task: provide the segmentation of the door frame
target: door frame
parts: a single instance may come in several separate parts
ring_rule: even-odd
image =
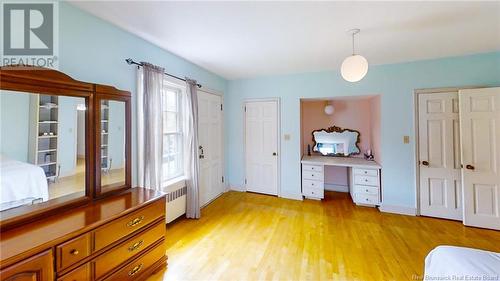
[[[419,112],[418,99],[421,94],[427,94],[453,92],[457,92],[462,89],[467,89],[484,88],[484,86],[465,86],[463,87],[451,87],[429,88],[415,89],[413,93],[413,107],[414,111],[413,114],[414,136],[414,160],[415,182],[415,197],[416,215],[421,217],[420,194],[420,163],[419,156],[420,152],[419,145]]]
[[[226,174],[225,173],[225,148],[224,150],[225,144],[225,133],[224,110],[224,96],[223,92],[204,87],[202,85],[202,88],[199,88],[198,91],[202,91],[206,93],[218,96],[221,98],[221,103],[222,107],[221,114],[221,137],[220,135],[221,143],[221,161],[222,175],[224,179],[222,183],[223,185],[223,192],[219,195],[208,202],[206,205],[210,204],[213,201],[229,190],[229,187]]]
[[[243,137],[244,147],[243,151],[244,159],[244,166],[243,164],[244,172],[244,178],[246,179],[247,175],[246,164],[247,163],[246,150],[247,145],[246,144],[246,113],[245,108],[247,103],[256,102],[276,102],[277,106],[277,155],[278,153],[277,162],[277,197],[281,197],[281,116],[281,98],[277,97],[273,97],[269,98],[251,98],[242,100],[241,110],[243,117]],[[247,192],[247,184],[243,181],[242,191]]]

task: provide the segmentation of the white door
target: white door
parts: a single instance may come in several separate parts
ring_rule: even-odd
[[[453,92],[447,93],[436,93],[422,94],[418,95],[419,121],[419,150],[420,172],[420,211],[422,215],[458,220],[462,220],[461,185],[460,136],[458,92]]]
[[[461,134],[463,173],[464,224],[466,225],[500,230],[500,173],[499,169],[500,159],[500,88],[486,88],[482,89],[459,90],[460,106]]]
[[[200,205],[203,206],[207,204],[224,192],[222,168],[223,159],[222,154],[222,97],[218,95],[212,94],[199,90],[198,93],[199,134],[200,172]]]
[[[245,105],[245,141],[246,163],[246,176],[245,183],[247,191],[255,192],[274,195],[278,195],[278,154],[278,101],[258,101],[256,102],[247,102]]]

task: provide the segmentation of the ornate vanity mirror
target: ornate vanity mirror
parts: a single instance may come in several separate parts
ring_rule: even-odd
[[[131,98],[129,92],[119,91],[111,87],[101,86],[96,87],[96,143],[98,148],[96,166],[96,190],[97,196],[101,196],[111,194],[131,187],[131,134],[130,130],[131,126]]]
[[[91,164],[93,160],[92,123],[93,85],[77,81],[57,71],[30,67],[1,67],[0,72],[0,188],[0,214],[2,227],[15,222],[20,219],[38,215],[65,206],[82,203],[91,200],[91,185],[92,181]]]
[[[360,141],[360,134],[358,131],[349,129],[344,129],[334,126],[324,129],[316,130],[312,132],[314,144],[313,149],[314,152],[318,152],[326,156],[347,156],[356,155],[360,153],[359,143]]]

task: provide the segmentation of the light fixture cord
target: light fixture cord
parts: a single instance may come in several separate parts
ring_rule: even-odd
[[[354,40],[355,32],[353,32],[352,35],[352,54],[354,57],[355,53],[355,49],[354,45],[355,47]]]

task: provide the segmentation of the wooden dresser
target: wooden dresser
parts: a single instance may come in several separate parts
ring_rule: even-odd
[[[161,193],[153,190],[141,188],[134,188],[106,198],[2,232],[0,246],[0,280],[112,280],[143,280],[156,271],[165,267],[167,258],[165,247],[165,196]]]

